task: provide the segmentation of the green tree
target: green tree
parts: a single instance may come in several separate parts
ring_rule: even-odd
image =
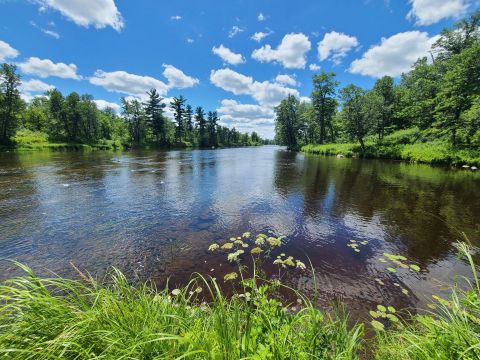
[[[14,135],[19,123],[19,115],[24,105],[22,99],[20,98],[19,87],[21,83],[20,77],[16,72],[16,66],[5,63],[1,65],[0,72],[0,144],[7,144],[11,142],[11,137]]]
[[[373,90],[374,93],[381,98],[381,103],[380,116],[378,116],[377,120],[376,128],[379,140],[382,140],[385,134],[385,130],[390,124],[392,118],[394,106],[395,99],[394,92],[394,81],[392,77],[388,76],[384,76],[376,81]]]
[[[437,99],[436,114],[440,127],[446,129],[450,134],[451,144],[457,145],[457,133],[463,126],[461,115],[472,106],[474,99],[480,92],[480,42],[477,42],[471,47],[451,57],[447,65],[447,72],[443,78]]]
[[[192,142],[194,138],[194,134],[193,115],[193,109],[191,105],[187,105],[185,109],[184,116],[184,121],[187,138],[188,138],[190,142]]]
[[[208,131],[208,145],[211,146],[216,146],[218,145],[217,140],[217,132],[216,134],[217,123],[219,119],[216,111],[209,111],[208,114],[207,133]]]
[[[199,131],[199,147],[203,147],[207,145],[207,123],[205,117],[205,113],[202,107],[200,106],[196,108],[195,113],[195,121]]]
[[[121,102],[122,102],[123,114],[125,120],[128,125],[131,140],[135,146],[139,146],[143,142],[145,138],[145,114],[144,114],[142,105],[137,99],[128,100],[122,97]]]
[[[282,100],[280,104],[275,109],[276,116],[275,121],[276,140],[279,143],[286,146],[291,149],[295,149],[298,144],[299,130],[301,125],[298,113],[299,102],[294,95],[289,95],[286,99]]]
[[[319,130],[318,139],[319,143],[325,143],[328,139],[333,142],[335,141],[332,120],[336,111],[337,103],[335,99],[336,89],[339,83],[335,79],[335,73],[331,72],[330,73],[322,72],[321,74],[313,76],[313,91],[311,95],[313,110],[313,115],[318,125]],[[329,132],[329,137],[327,134]]]
[[[355,139],[360,143],[363,154],[365,151],[365,146],[364,139],[368,134],[372,124],[370,116],[370,110],[368,102],[366,100],[366,91],[359,87],[351,84],[341,90],[341,96],[343,103],[343,108],[342,112],[345,123],[346,130],[351,139]]]
[[[166,145],[166,128],[165,126],[166,120],[163,114],[165,105],[162,101],[163,100],[158,93],[156,89],[152,88],[148,93],[147,91],[148,99],[145,105],[145,113],[148,123],[151,128],[153,135],[157,144]]]
[[[185,108],[184,108],[186,100],[183,96],[179,96],[181,97],[174,97],[170,104],[170,107],[174,114],[174,119],[177,125],[176,130],[176,140],[181,142],[183,138],[185,132],[184,117]]]

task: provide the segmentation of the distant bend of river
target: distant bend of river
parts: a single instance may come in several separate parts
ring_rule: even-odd
[[[234,269],[223,256],[208,254],[207,247],[214,242],[221,242],[247,231],[287,236],[283,252],[307,262],[307,254],[315,269],[322,302],[341,298],[355,311],[380,303],[402,306],[424,305],[432,294],[441,294],[456,275],[469,275],[469,270],[464,263],[456,261],[453,244],[464,231],[475,244],[480,244],[480,173],[377,160],[345,159],[312,156],[288,151],[281,147],[266,146],[253,148],[118,153],[114,152],[48,152],[0,154],[0,278],[5,279],[20,273],[9,260],[14,259],[30,266],[41,275],[55,274],[76,277],[71,262],[81,269],[100,276],[113,265],[131,276],[163,283],[168,276],[175,282],[182,283],[195,271],[221,278]],[[422,268],[420,272],[409,271],[387,272],[384,264],[378,260],[384,252],[401,255]],[[301,272],[291,271],[285,280],[307,293],[313,289],[312,278]],[[351,240],[369,242],[357,253],[347,246]],[[407,289],[409,294],[401,293],[400,288]]]

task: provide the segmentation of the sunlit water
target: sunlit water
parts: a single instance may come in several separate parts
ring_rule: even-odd
[[[107,152],[0,154],[0,259],[0,278],[8,278],[21,272],[9,261],[14,259],[30,266],[43,276],[51,272],[72,277],[78,276],[70,263],[83,270],[101,276],[110,266],[116,266],[133,278],[151,279],[162,285],[169,276],[176,283],[185,282],[194,271],[221,277],[234,269],[222,256],[208,254],[207,249],[212,242],[220,242],[247,231],[287,235],[287,242],[282,251],[308,263],[307,255],[315,268],[321,304],[327,304],[336,299],[344,300],[351,311],[358,313],[379,303],[397,306],[424,306],[431,295],[444,293],[445,285],[453,282],[455,274],[468,275],[468,267],[456,260],[453,242],[461,238],[460,232],[465,232],[473,242],[480,243],[480,173],[383,161],[315,157],[287,151],[279,147],[262,147],[218,150],[111,153]],[[386,271],[387,265],[378,261],[383,252],[403,255],[420,266],[422,271],[399,270],[396,274]],[[290,271],[284,275],[287,282],[303,291],[311,292],[315,285],[306,272]],[[350,240],[368,241],[358,254],[347,246]],[[375,278],[381,279],[386,285],[376,283]],[[401,288],[408,289],[408,296],[401,292]]]

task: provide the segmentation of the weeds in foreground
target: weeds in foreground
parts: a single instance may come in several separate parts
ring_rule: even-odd
[[[80,272],[81,280],[72,280],[61,278],[38,278],[29,267],[18,264],[27,275],[6,281],[0,287],[0,358],[11,359],[280,359],[358,359],[366,342],[370,349],[368,358],[385,359],[478,359],[480,355],[480,288],[477,270],[472,258],[472,247],[466,243],[459,243],[459,251],[472,266],[473,278],[466,292],[455,286],[449,299],[437,298],[436,311],[415,316],[405,322],[393,308],[380,305],[371,314],[377,323],[375,338],[363,341],[363,325],[348,326],[346,314],[340,310],[332,316],[317,310],[309,299],[292,289],[297,298],[295,311],[287,304],[282,304],[277,295],[282,285],[280,281],[264,279],[255,268],[259,263],[254,260],[253,276],[244,279],[240,261],[249,251],[252,256],[266,255],[267,261],[276,261],[280,271],[304,271],[302,263],[284,254],[274,257],[283,239],[258,235],[254,241],[248,232],[239,238],[233,238],[223,245],[215,244],[210,247],[211,251],[230,251],[226,258],[239,263],[239,271],[222,281],[236,281],[238,292],[227,299],[216,279],[196,274],[184,288],[157,291],[150,284],[132,285],[119,270],[113,269],[105,282],[100,283]],[[384,321],[392,324],[385,327]]]
[[[59,278],[43,279],[38,277],[27,267],[20,265],[27,275],[4,282],[0,287],[0,358],[17,359],[259,359],[357,359],[361,346],[363,329],[362,325],[348,326],[346,316],[340,311],[334,316],[324,314],[302,295],[296,292],[301,307],[296,313],[288,309],[276,296],[278,289],[283,286],[280,282],[261,279],[255,272],[251,278],[239,279],[241,291],[227,299],[216,280],[198,274],[182,289],[156,291],[148,284],[133,287],[119,270],[113,270],[104,285],[81,273],[82,281]],[[278,240],[270,239],[270,243],[277,247]]]

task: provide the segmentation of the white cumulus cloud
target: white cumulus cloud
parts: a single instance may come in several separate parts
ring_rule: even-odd
[[[182,19],[182,17],[178,15],[174,15],[176,16],[171,16],[171,18],[169,19],[173,20],[178,21]]]
[[[90,83],[102,87],[111,92],[116,92],[125,94],[142,99],[146,96],[146,92],[153,88],[157,90],[161,96],[165,96],[170,89],[175,88],[180,89],[192,87],[198,84],[199,80],[189,76],[172,65],[164,64],[164,69],[163,74],[168,81],[167,83],[150,76],[145,76],[133,74],[123,71],[106,72],[102,70],[97,70],[93,76],[89,78]]]
[[[45,92],[54,88],[54,86],[37,79],[33,79],[26,81],[22,81],[21,85],[20,87],[21,91],[28,92]]]
[[[347,35],[343,33],[339,33],[335,31],[331,31],[333,32],[326,33],[322,41],[318,42],[318,56],[321,61],[331,59],[335,64],[339,64],[344,57],[348,54],[348,52],[359,45],[358,41],[356,37]]]
[[[272,34],[274,32],[270,31],[268,32],[255,32],[251,37],[251,39],[255,41],[260,42],[266,37]]]
[[[309,66],[309,70],[314,71],[318,71],[322,68],[319,65],[315,64],[310,64]]]
[[[364,53],[362,57],[352,62],[349,71],[352,73],[364,75],[378,78],[386,75],[394,77],[398,76],[405,72],[408,72],[415,61],[421,57],[427,56],[432,45],[438,38],[438,36],[430,37],[426,32],[414,31],[409,31],[396,34],[388,38],[382,38],[381,43],[372,47]]]
[[[229,38],[233,38],[234,37],[238,34],[244,31],[244,29],[240,28],[241,27],[234,25],[236,26],[232,26],[231,30],[229,32]]]
[[[114,92],[137,96],[142,96],[152,88],[155,88],[161,96],[166,95],[168,89],[168,85],[159,80],[149,76],[142,76],[133,74],[123,71],[106,72],[102,70],[97,70],[94,75],[94,76],[89,79],[90,83],[104,88],[109,91]]]
[[[221,106],[216,109],[220,117],[220,124],[229,127],[234,127],[238,130],[244,132],[250,132],[255,131],[263,137],[271,138],[273,137],[274,121],[275,115],[272,108],[253,104],[243,104],[231,99],[225,99],[221,101]]]
[[[407,16],[407,18],[415,21],[417,25],[430,25],[436,23],[445,18],[458,18],[465,14],[468,7],[467,0],[409,0],[412,7]]]
[[[98,100],[94,100],[95,104],[96,104],[98,109],[103,110],[104,110],[108,108],[113,109],[116,113],[120,113],[121,111],[121,107],[119,104],[100,99],[96,99]]]
[[[199,83],[199,80],[193,77],[187,75],[182,71],[172,65],[164,64],[163,66],[165,69],[163,74],[168,81],[168,88],[176,88],[180,89],[193,87]]]
[[[267,81],[262,82],[254,81],[252,77],[244,75],[227,68],[225,69],[211,71],[210,80],[214,85],[232,93],[236,95],[249,95],[263,106],[268,106],[272,107],[277,105],[290,94],[292,94],[298,97],[299,93],[298,90],[290,88],[278,83],[274,83]]]
[[[298,86],[298,84],[294,76],[289,75],[285,74],[279,74],[281,75],[277,75],[275,79],[275,82],[280,84],[294,86]]]
[[[286,35],[285,35],[278,47],[275,49],[268,45],[262,47],[253,51],[252,58],[261,62],[277,62],[281,64],[286,68],[304,68],[306,63],[306,55],[311,48],[311,44],[307,36],[302,33],[291,33]]]
[[[0,62],[3,62],[7,60],[5,59],[12,59],[18,56],[19,52],[7,43],[3,41],[0,40]]]
[[[257,16],[258,21],[262,21],[266,20],[266,16],[262,13],[259,13],[258,18]]]
[[[212,52],[217,55],[224,61],[229,64],[234,65],[238,65],[244,63],[245,61],[244,57],[241,54],[235,53],[228,48],[222,44],[218,47],[214,47],[212,48]]]
[[[82,78],[77,74],[77,67],[75,64],[55,63],[49,59],[41,59],[37,57],[29,57],[25,62],[18,64],[18,66],[22,72],[26,74],[40,76],[38,77],[44,78],[52,76],[63,78],[73,79],[78,80]]]
[[[124,26],[124,22],[122,17],[115,4],[114,0],[36,0],[42,6],[42,10],[49,8],[57,10],[63,15],[74,22],[75,24],[86,27],[93,26],[98,29],[104,28],[109,26],[119,32]]]

